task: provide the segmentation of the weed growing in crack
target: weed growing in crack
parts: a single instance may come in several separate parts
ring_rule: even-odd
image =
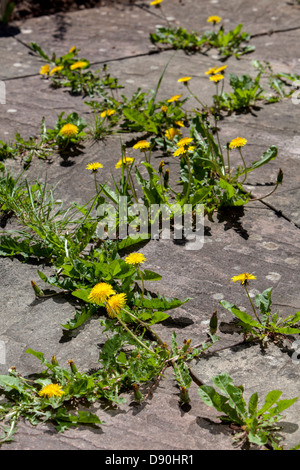
[[[280,345],[291,335],[295,335],[300,333],[298,325],[300,321],[300,312],[296,312],[294,315],[290,315],[285,318],[280,317],[278,312],[272,312],[272,303],[271,296],[273,287],[271,287],[256,295],[254,305],[248,290],[248,283],[252,280],[257,278],[250,273],[244,273],[232,278],[233,282],[240,282],[244,289],[251,306],[252,316],[236,307],[234,304],[224,300],[220,301],[221,305],[228,310],[239,319],[239,324],[243,333],[245,341],[259,341],[264,346],[270,341]]]

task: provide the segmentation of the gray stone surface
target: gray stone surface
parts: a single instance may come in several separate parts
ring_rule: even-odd
[[[192,298],[189,302],[174,311],[170,321],[156,327],[167,343],[175,330],[180,341],[191,338],[194,345],[205,338],[211,313],[217,308],[220,322],[219,335],[221,339],[212,351],[227,346],[224,350],[207,356],[193,365],[196,374],[205,382],[210,383],[212,376],[222,371],[230,372],[236,384],[245,384],[245,397],[257,390],[261,399],[271,388],[283,390],[283,398],[291,398],[298,395],[299,365],[291,360],[292,348],[287,352],[271,344],[264,356],[257,346],[235,349],[228,347],[242,340],[232,321],[232,317],[218,302],[225,299],[248,311],[249,304],[242,288],[230,281],[231,277],[242,272],[252,272],[258,279],[250,284],[250,294],[253,298],[257,292],[273,286],[273,306],[284,316],[299,311],[300,297],[298,290],[300,238],[296,224],[300,224],[299,193],[299,107],[286,100],[275,105],[263,106],[252,113],[228,116],[220,124],[220,139],[224,144],[236,136],[243,136],[249,141],[243,152],[248,163],[255,160],[271,145],[278,145],[279,156],[260,170],[249,174],[248,187],[257,198],[269,191],[280,167],[284,173],[284,183],[273,196],[266,200],[273,207],[269,207],[258,201],[249,203],[240,213],[214,216],[212,221],[205,220],[205,239],[203,248],[198,251],[188,250],[188,246],[168,240],[151,241],[142,249],[147,259],[147,267],[163,274],[163,282],[146,285],[152,290],[171,297]],[[17,131],[27,137],[37,133],[43,115],[48,126],[53,126],[58,113],[76,111],[90,122],[91,117],[81,98],[72,96],[65,90],[52,90],[39,75],[41,61],[30,54],[26,44],[33,40],[50,52],[63,53],[75,44],[96,69],[103,61],[109,61],[109,71],[126,87],[121,91],[129,95],[139,87],[145,90],[154,89],[166,63],[173,55],[172,50],[150,55],[149,32],[162,22],[159,9],[148,9],[143,2],[137,1],[133,7],[106,7],[61,15],[30,19],[15,25],[21,31],[12,38],[0,38],[0,45],[5,66],[1,73],[7,88],[7,103],[1,106],[0,139],[11,140]],[[33,449],[102,449],[228,450],[233,448],[230,429],[220,424],[217,413],[203,404],[198,396],[196,383],[191,386],[191,409],[185,413],[178,405],[178,390],[169,370],[151,399],[139,407],[133,406],[129,396],[127,404],[115,409],[97,409],[100,418],[107,423],[99,429],[78,428],[58,435],[52,425],[40,425],[36,428],[22,422],[13,442],[2,446],[2,450]],[[73,316],[75,305],[64,297],[56,297],[42,301],[36,301],[29,280],[39,281],[37,269],[50,273],[52,268],[1,258],[0,263],[1,321],[0,340],[5,342],[7,355],[5,364],[0,365],[0,373],[6,373],[8,367],[14,365],[23,375],[39,371],[39,361],[25,352],[28,347],[43,352],[49,359],[54,353],[63,365],[72,357],[82,371],[96,366],[99,352],[103,339],[97,316],[72,335],[64,334],[61,324]],[[170,21],[191,29],[207,29],[206,17],[212,14],[221,15],[227,29],[242,21],[246,31],[254,35],[255,52],[238,61],[234,58],[228,59],[228,70],[238,74],[253,72],[251,59],[269,60],[276,70],[299,73],[298,30],[289,30],[299,26],[300,6],[278,0],[211,2],[188,0],[174,4],[166,0],[162,5]],[[86,141],[82,153],[70,159],[67,166],[58,155],[48,162],[35,159],[26,174],[31,178],[46,176],[50,184],[58,184],[56,195],[68,204],[73,201],[82,202],[92,196],[91,174],[85,170],[86,164],[94,160],[102,162],[105,167],[99,175],[99,182],[110,178],[111,171],[117,176],[114,166],[120,157],[120,136],[110,136],[102,142]],[[187,91],[176,80],[182,76],[192,75],[191,87],[205,103],[211,99],[212,87],[204,71],[220,62],[213,50],[207,55],[187,55],[178,51],[169,64],[159,92],[158,99]],[[286,413],[283,436],[287,449],[299,443],[299,403]],[[22,161],[5,162],[16,173],[22,169]],[[130,147],[135,135],[126,135],[121,137]],[[176,160],[170,159],[171,176],[176,173]],[[271,30],[287,30],[269,35],[258,35]],[[130,148],[129,154],[139,159],[140,155]],[[233,153],[234,162],[238,163],[237,155]],[[187,104],[192,108],[196,103],[191,101]]]

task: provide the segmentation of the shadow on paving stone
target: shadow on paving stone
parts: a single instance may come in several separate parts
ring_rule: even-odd
[[[199,427],[206,430],[211,434],[216,435],[225,434],[223,435],[229,436],[233,434],[230,430],[228,425],[221,422],[217,423],[209,418],[199,417],[197,417],[196,422]]]
[[[20,32],[20,28],[16,26],[0,24],[0,38],[7,38],[15,36],[19,34]]]
[[[224,230],[229,230],[233,229],[237,233],[246,240],[250,237],[249,236],[248,231],[244,228],[241,220],[245,214],[244,207],[243,206],[239,207],[231,207],[227,209],[225,207],[223,210],[219,211],[217,215],[217,219],[219,223],[224,223]]]

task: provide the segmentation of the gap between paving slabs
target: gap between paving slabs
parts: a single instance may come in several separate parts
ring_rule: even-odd
[[[265,268],[267,273],[266,277],[272,275],[269,273],[275,273],[267,270],[272,266],[272,269],[278,269],[278,267],[282,265],[283,260],[279,257],[274,258],[274,253],[272,250],[276,251],[276,255],[280,251],[280,254],[286,256],[285,260],[291,259],[295,260],[294,252],[296,244],[291,246],[287,246],[287,244],[284,244],[284,250],[281,244],[283,238],[281,230],[282,232],[287,231],[286,237],[284,237],[287,243],[291,240],[291,238],[295,237],[297,232],[290,228],[287,228],[289,224],[285,224],[281,219],[281,225],[276,223],[279,221],[272,214],[269,219],[273,219],[272,222],[267,224],[267,228],[264,228],[264,232],[263,235],[255,233],[253,233],[254,240],[258,241],[257,245],[262,245],[267,251],[261,251],[264,255]],[[224,226],[219,225],[217,232],[219,236],[216,241],[212,235],[212,242],[208,244],[211,245],[214,254],[214,246],[216,242],[219,243],[224,240],[224,234],[228,237],[225,237],[226,243],[226,249],[238,253],[238,263],[235,267],[244,267],[245,265],[249,266],[249,252],[247,247],[250,245],[246,243],[244,238],[240,236],[239,231],[245,235],[244,228],[241,228],[244,224],[237,221],[230,222],[226,221]],[[207,264],[205,264],[206,271],[208,265],[213,270],[211,275],[208,277],[206,272],[206,276],[201,275],[200,279],[196,279],[194,286],[194,290],[198,293],[199,289],[198,284],[210,278],[219,279],[223,279],[224,284],[220,283],[224,287],[224,285],[231,275],[236,273],[229,273],[228,279],[227,277],[226,267],[228,272],[228,260],[226,257],[223,265],[223,269],[217,268],[219,269],[214,268],[219,258],[219,254],[217,249],[216,254],[216,259],[214,259],[214,263],[211,262],[213,257],[211,252],[210,254],[211,256],[207,256]],[[161,246],[160,257],[162,257],[163,251],[166,257],[166,262],[167,264],[167,259],[172,266],[175,257],[173,258],[174,253],[173,246],[171,246],[171,253],[170,250],[170,246],[169,242],[159,243],[158,245],[153,241],[151,246],[150,244],[145,248],[150,251],[147,254],[148,258],[155,253],[155,249],[153,247],[153,243],[156,246],[154,247]],[[293,295],[293,281],[289,285],[289,295],[287,295],[285,281],[283,280],[281,285],[282,293],[283,291],[288,298],[287,301],[294,311],[293,307],[297,304]],[[265,218],[271,213],[267,210],[264,210],[264,217],[257,217],[261,210],[261,208],[257,210],[257,215],[255,219],[250,223],[248,218],[249,227],[254,228],[256,224],[260,227],[265,225]],[[179,286],[175,288],[175,291],[179,291],[182,292],[182,286],[185,281],[185,288],[188,292],[190,288],[191,277],[185,272],[185,275],[183,276]],[[178,264],[176,260],[176,264],[184,269],[185,268],[185,264],[182,259],[183,255],[185,259],[188,252],[186,251],[182,251],[182,247],[177,248],[177,252],[179,253]],[[166,291],[170,293],[170,288],[174,288],[174,280],[178,280],[176,273],[175,279],[171,280],[170,284],[168,286],[167,279],[163,286]],[[250,247],[250,251],[252,258],[252,265],[257,268],[256,247],[252,251]],[[207,304],[208,310],[206,310],[206,313],[210,312],[209,307],[210,303],[204,294],[208,291],[205,289],[203,289],[203,295]],[[199,310],[199,306],[194,304],[193,308],[191,309],[195,314],[196,319]],[[294,264],[292,270],[288,272],[288,278],[294,279],[290,272],[296,271],[296,266],[294,270]],[[280,228],[279,234],[282,238],[278,240],[277,236],[274,237],[274,232],[278,233],[279,226]],[[223,292],[226,292],[226,297],[229,301],[229,291],[223,288]],[[229,239],[228,236],[234,234],[234,240],[229,244],[230,237]],[[189,253],[191,257],[191,264],[195,263],[193,254]],[[241,241],[241,246],[236,247],[237,240]],[[224,227],[228,228],[228,223],[231,230],[227,231],[224,231]],[[291,269],[290,262],[286,262],[288,269]],[[250,209],[246,208],[246,215],[250,214]],[[202,261],[198,269],[203,270]],[[242,266],[241,259],[241,255],[245,256],[244,257]],[[168,274],[167,274],[166,280],[169,274],[170,276],[170,271],[166,270]],[[172,277],[175,274],[171,268]],[[156,264],[156,255],[153,260]],[[217,292],[212,295],[220,294],[220,292]],[[189,311],[189,305],[185,308]],[[166,266],[168,265],[164,263],[164,270]],[[218,285],[219,291],[221,286],[221,285]],[[198,264],[199,260],[197,259],[196,263]],[[260,206],[258,203],[255,207]],[[242,221],[246,220],[245,216]],[[140,440],[136,442],[139,444]],[[265,286],[268,287],[269,283]],[[263,237],[260,240],[259,237]],[[224,271],[226,274],[224,277]],[[231,292],[233,289],[231,286]],[[208,380],[210,377],[208,374]],[[201,254],[201,259],[202,257],[202,251]],[[163,263],[160,262],[161,266]],[[280,270],[280,275],[282,272]],[[274,246],[277,245],[277,248]],[[259,273],[256,274],[259,276]],[[238,294],[236,293],[233,296]],[[159,258],[160,260],[163,258]],[[269,248],[268,250],[267,245]],[[202,299],[202,293],[201,296]],[[201,361],[200,364],[201,367]]]

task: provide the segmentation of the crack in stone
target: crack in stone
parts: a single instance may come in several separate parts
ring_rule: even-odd
[[[300,26],[294,26],[296,27],[292,27],[284,29],[272,30],[272,29],[268,31],[260,33],[256,33],[250,36],[251,39],[257,37],[266,36],[266,35],[270,36],[274,34],[287,32],[296,30],[300,29]]]

